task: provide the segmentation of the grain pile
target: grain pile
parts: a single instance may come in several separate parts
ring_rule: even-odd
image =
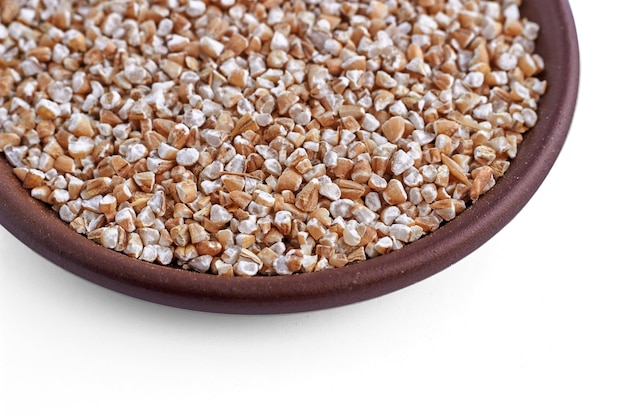
[[[289,1],[189,0],[136,1],[0,0],[0,148],[31,196],[50,205],[73,230],[106,247],[144,261],[223,275],[291,274],[342,266],[395,251],[452,220],[491,187],[506,171],[526,133],[537,121],[537,103],[547,86],[539,77],[544,63],[533,51],[539,27],[519,15],[520,0],[383,0],[366,1],[302,0]]]

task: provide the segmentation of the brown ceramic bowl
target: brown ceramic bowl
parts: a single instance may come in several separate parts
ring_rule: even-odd
[[[288,276],[229,278],[191,272],[142,262],[104,248],[75,233],[47,206],[33,199],[14,176],[7,162],[0,157],[0,221],[3,226],[36,252],[69,271],[104,287],[141,299],[176,307],[212,312],[254,314],[281,313],[314,310],[344,305],[383,295],[420,281],[446,268],[475,250],[506,225],[524,206],[542,183],[556,159],[565,141],[575,109],[579,78],[579,59],[576,29],[567,0],[524,0],[522,14],[540,24],[542,29],[536,50],[545,58],[546,69],[544,75],[550,87],[540,103],[538,124],[528,134],[509,170],[490,191],[454,220],[427,236],[396,252],[339,269]]]

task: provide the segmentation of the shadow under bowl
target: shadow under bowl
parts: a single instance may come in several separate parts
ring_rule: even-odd
[[[377,297],[408,286],[437,273],[463,258],[482,245],[506,225],[526,204],[544,180],[558,156],[567,136],[575,108],[579,81],[579,60],[576,28],[567,0],[524,0],[522,15],[542,26],[536,48],[545,61],[545,72],[541,75],[548,81],[548,88],[539,105],[537,125],[529,131],[509,169],[494,187],[455,219],[428,235],[402,249],[383,256],[338,269],[287,276],[223,277],[186,271],[139,261],[100,246],[71,230],[50,207],[30,197],[29,192],[23,188],[4,158],[0,158],[0,223],[28,247],[64,269],[106,288],[141,299],[176,307],[209,312],[251,314],[288,313],[315,310],[345,305]]]

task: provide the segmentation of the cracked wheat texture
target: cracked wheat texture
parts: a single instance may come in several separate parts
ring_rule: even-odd
[[[450,221],[493,186],[506,171],[526,133],[537,121],[536,106],[547,85],[539,77],[544,64],[533,48],[540,27],[520,16],[520,0],[485,1],[473,0],[352,1],[314,0],[280,1],[197,0],[129,1],[0,0],[0,149],[31,196],[50,205],[71,229],[108,248],[145,261],[227,276],[247,276],[318,271],[376,257],[397,250]]]

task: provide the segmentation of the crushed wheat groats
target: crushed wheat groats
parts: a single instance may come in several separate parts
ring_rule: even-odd
[[[146,0],[0,0],[0,149],[32,197],[48,203],[73,230],[110,249],[144,261],[226,276],[288,274],[340,267],[397,250],[450,221],[493,186],[506,171],[528,129],[537,123],[536,106],[547,85],[539,76],[545,65],[533,50],[539,27],[519,14],[520,0],[483,1],[479,0],[344,1]]]

